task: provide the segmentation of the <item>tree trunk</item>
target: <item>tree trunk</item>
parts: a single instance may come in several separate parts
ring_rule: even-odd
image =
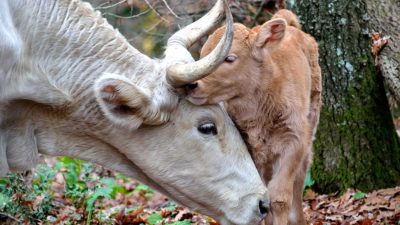
[[[382,76],[377,72],[370,51],[370,20],[368,14],[368,3],[374,0],[297,0],[295,8],[303,25],[303,30],[312,35],[317,39],[320,49],[320,62],[323,80],[323,97],[324,105],[321,112],[320,122],[314,147],[314,158],[311,173],[316,182],[317,191],[324,192],[343,191],[351,186],[364,191],[368,191],[379,188],[390,187],[400,184],[400,143],[394,128],[383,84]]]
[[[391,93],[400,104],[400,0],[366,0],[367,4],[367,9],[370,20],[372,31],[379,32],[390,37],[389,42],[385,48],[382,51],[379,57],[379,65],[383,75]]]

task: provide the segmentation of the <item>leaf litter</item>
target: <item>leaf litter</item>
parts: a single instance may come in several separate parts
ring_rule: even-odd
[[[0,213],[0,224],[99,224],[138,225],[144,224],[153,225],[165,224],[176,225],[220,225],[215,220],[192,211],[177,204],[161,194],[153,191],[148,187],[112,171],[94,165],[90,170],[90,181],[85,182],[86,194],[79,197],[87,201],[79,201],[70,197],[65,193],[68,185],[67,174],[68,170],[64,168],[58,168],[51,181],[51,186],[48,191],[52,197],[53,206],[47,215],[46,220],[40,220],[33,222],[25,221],[16,214]],[[329,194],[319,194],[310,189],[306,189],[304,193],[303,210],[309,225],[400,225],[400,187],[376,190],[370,193],[364,193],[351,188],[341,195],[337,193]],[[36,199],[28,202],[20,202],[33,211],[38,210],[43,202],[43,195],[38,195]],[[22,194],[16,193],[10,199],[20,199]],[[98,198],[92,199],[96,191],[101,194]],[[55,166],[51,163],[47,163],[50,169]],[[88,206],[93,211],[88,215]],[[90,206],[87,202],[88,198],[92,201]],[[25,181],[27,186],[32,185]],[[83,179],[81,175],[79,179]]]
[[[374,191],[370,193],[363,193],[354,189],[349,189],[342,196],[337,196],[337,194],[319,195],[310,189],[306,189],[304,197],[303,206],[307,221],[312,225],[340,225],[350,225],[357,224],[364,225],[387,224],[400,225],[400,187],[396,187],[394,188],[382,189]]]

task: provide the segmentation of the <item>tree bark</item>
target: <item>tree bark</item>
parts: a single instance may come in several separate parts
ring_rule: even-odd
[[[316,182],[316,189],[321,192],[343,191],[351,186],[364,191],[368,191],[379,188],[390,187],[400,184],[400,143],[394,128],[383,84],[383,79],[376,69],[370,51],[370,30],[372,23],[368,14],[370,7],[374,7],[373,0],[296,0],[295,8],[303,26],[303,30],[312,35],[317,39],[320,49],[320,62],[323,80],[323,97],[324,105],[321,112],[320,122],[314,147],[314,158],[311,173]]]
[[[390,37],[389,42],[385,48],[382,51],[379,57],[379,66],[391,93],[400,104],[400,1],[396,0],[366,0],[367,10],[370,20],[372,31],[381,33]]]

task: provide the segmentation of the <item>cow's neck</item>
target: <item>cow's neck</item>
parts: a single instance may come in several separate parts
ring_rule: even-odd
[[[140,85],[158,83],[160,79],[155,75],[159,66],[155,67],[153,61],[133,48],[119,32],[115,30],[99,15],[93,12],[88,4],[77,1],[55,0],[29,1],[20,1],[24,4],[20,6],[18,0],[11,5],[13,13],[18,14],[14,18],[14,23],[23,43],[23,60],[19,62],[18,73],[22,73],[18,84],[23,90],[14,94],[16,98],[33,98],[51,104],[64,104],[69,101],[80,101],[93,95],[92,90],[93,81],[105,72],[114,73],[127,76]],[[40,93],[42,89],[46,93]],[[147,74],[146,71],[153,71]],[[146,77],[140,75],[147,75]]]
[[[0,67],[0,174],[8,169],[23,170],[32,167],[36,162],[38,151],[50,155],[65,155],[89,160],[91,156],[96,155],[98,162],[120,171],[124,171],[133,177],[142,175],[135,175],[135,171],[139,171],[123,154],[116,151],[110,151],[110,146],[101,142],[81,142],[88,135],[100,136],[104,133],[113,131],[102,114],[95,99],[92,87],[95,79],[101,76],[104,72],[115,73],[129,77],[134,82],[142,86],[157,85],[161,82],[157,72],[163,69],[161,65],[157,65],[150,59],[129,45],[125,38],[104,21],[101,17],[93,12],[88,4],[79,1],[55,0],[39,0],[31,1],[13,0],[9,1],[14,30],[9,36],[21,44],[16,44],[11,50],[18,53],[13,62],[8,63],[13,67]],[[119,169],[119,165],[107,165],[110,157],[122,162]],[[5,156],[6,148],[9,155]]]
[[[126,39],[109,25],[98,15],[93,12],[88,4],[79,1],[59,0],[24,1],[14,0],[9,2],[12,14],[17,15],[13,17],[16,31],[22,42],[23,57],[4,76],[0,76],[0,125],[7,120],[17,121],[21,119],[28,120],[38,129],[52,131],[47,125],[56,126],[75,124],[66,128],[72,129],[102,138],[113,128],[102,112],[94,94],[94,83],[104,72],[113,73],[128,77],[134,83],[142,88],[146,88],[154,95],[152,99],[163,110],[170,110],[164,104],[172,108],[176,106],[177,100],[169,102],[168,96],[176,97],[169,93],[169,87],[163,82],[165,78],[160,76],[165,68],[163,64],[149,58],[130,46]],[[42,110],[37,110],[41,116],[33,116],[32,107],[24,107],[25,103],[18,106],[14,102],[30,100]],[[19,114],[14,113],[19,110]]]
[[[274,94],[273,92],[279,92],[279,90],[271,90],[271,87],[278,88],[279,85],[270,78],[272,78],[270,68],[274,64],[270,61],[268,71],[263,71],[262,68],[259,72],[261,75],[257,81],[250,86],[255,88],[244,93],[239,97],[227,101],[227,111],[239,129],[246,143],[251,154],[261,151],[268,151],[268,142],[271,131],[274,127],[279,125],[285,105],[281,104],[282,101],[279,94]]]

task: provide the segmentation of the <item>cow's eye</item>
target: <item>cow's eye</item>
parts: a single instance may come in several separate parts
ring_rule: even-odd
[[[198,126],[198,131],[203,134],[210,135],[217,135],[217,129],[214,123],[212,122],[208,122],[204,123]]]
[[[231,63],[235,61],[237,58],[235,55],[229,55],[225,58],[225,62]]]

